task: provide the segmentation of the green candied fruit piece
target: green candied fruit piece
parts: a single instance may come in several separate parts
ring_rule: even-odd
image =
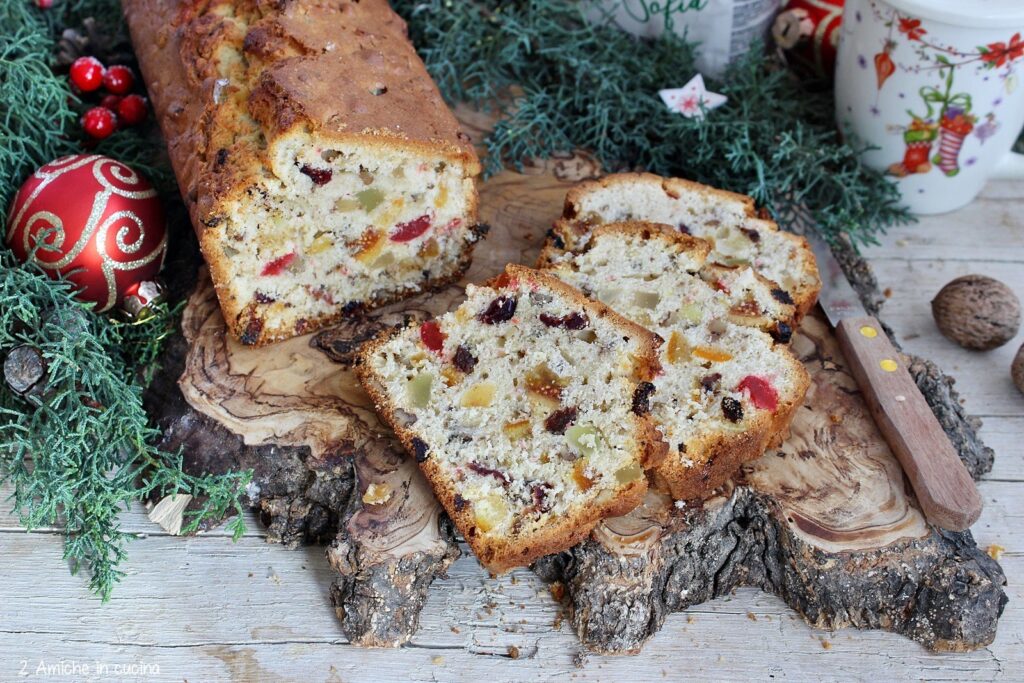
[[[601,446],[601,434],[595,427],[585,424],[576,424],[569,427],[566,431],[566,438],[571,446],[585,456],[590,456]]]
[[[700,323],[702,319],[702,312],[700,306],[695,303],[686,303],[679,307],[678,315],[680,319],[695,324]]]
[[[660,301],[660,297],[659,293],[638,291],[634,295],[634,304],[641,307],[649,309],[656,309]]]
[[[619,484],[627,484],[639,480],[643,475],[643,471],[639,464],[633,463],[616,471],[615,476],[616,482]]]
[[[408,397],[413,406],[423,408],[429,405],[431,396],[431,391],[433,376],[427,372],[422,372],[409,380],[406,387]]]
[[[384,201],[384,194],[381,190],[374,188],[370,188],[357,193],[356,198],[363,209],[367,212],[371,212]]]

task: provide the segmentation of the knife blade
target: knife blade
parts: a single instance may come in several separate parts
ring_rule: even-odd
[[[977,520],[982,510],[982,501],[975,483],[910,374],[903,359],[893,346],[878,320],[868,314],[826,241],[809,229],[806,236],[816,257],[822,284],[818,302],[835,331],[849,368],[860,389],[880,431],[899,461],[929,522],[944,529],[963,531]]]

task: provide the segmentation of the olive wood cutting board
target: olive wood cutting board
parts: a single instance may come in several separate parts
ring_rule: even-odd
[[[977,547],[970,533],[943,532],[928,526],[898,463],[873,422],[829,328],[818,313],[807,318],[791,344],[812,375],[812,385],[785,444],[746,466],[715,498],[693,507],[680,506],[652,492],[638,511],[600,524],[588,540],[564,553],[544,558],[533,567],[566,600],[570,619],[586,648],[603,652],[635,652],[661,626],[667,614],[750,585],[777,594],[813,625],[833,629],[849,626],[897,631],[935,650],[969,650],[990,644],[1006,599],[1002,568]],[[323,332],[252,350],[229,339],[209,282],[202,273],[184,313],[181,333],[170,341],[162,369],[146,396],[147,409],[164,432],[163,447],[184,450],[188,470],[195,472],[252,467],[255,476],[246,498],[267,526],[268,540],[284,544],[323,543],[335,576],[329,592],[347,639],[358,645],[391,646],[405,642],[415,630],[430,584],[461,552],[455,533],[416,467],[377,418],[349,366],[358,344],[384,327],[440,313],[461,300],[461,285],[395,305]],[[582,154],[495,175],[482,186],[482,217],[492,230],[478,246],[467,281],[480,282],[501,271],[507,261],[532,265],[548,228],[559,213],[569,185],[599,172],[598,165]],[[910,371],[974,477],[989,470],[993,455],[976,437],[977,422],[964,415],[951,381],[931,363],[910,358]],[[850,249],[837,254],[871,312],[876,312],[878,297],[872,276]],[[151,515],[170,529],[180,524],[181,509],[195,500],[162,500]]]

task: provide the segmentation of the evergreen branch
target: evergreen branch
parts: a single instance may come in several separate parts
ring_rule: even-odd
[[[25,344],[39,350],[46,364],[45,390],[22,398],[0,383],[0,482],[12,485],[11,506],[27,530],[56,524],[64,529],[64,556],[74,572],[85,568],[90,574],[90,588],[106,600],[123,573],[120,568],[133,535],[120,529],[120,513],[136,502],[176,493],[190,494],[206,502],[200,510],[188,513],[184,533],[194,531],[205,520],[238,514],[229,526],[237,539],[244,531],[241,497],[251,472],[193,476],[183,472],[181,456],[156,449],[160,433],[150,425],[142,403],[142,390],[153,376],[164,339],[175,330],[182,305],[157,305],[152,315],[132,324],[93,313],[91,305],[76,301],[70,283],[51,280],[37,267],[20,265],[10,251],[0,247],[0,359],[13,347]],[[36,167],[60,156],[82,151],[74,98],[64,77],[55,75],[51,67],[59,25],[92,15],[123,31],[117,0],[76,0],[44,12],[27,0],[0,3],[0,152],[0,203],[7,207],[19,185]],[[146,173],[172,202],[177,192],[158,137],[122,130],[95,148]],[[0,236],[6,233],[6,220],[0,214]]]
[[[446,99],[497,111],[501,118],[485,140],[487,173],[494,173],[507,165],[520,166],[524,159],[580,148],[593,152],[608,171],[642,169],[663,175],[685,177],[752,196],[786,227],[794,219],[794,203],[802,204],[828,238],[845,231],[858,243],[872,242],[877,231],[911,218],[899,204],[898,191],[881,174],[860,166],[856,149],[843,143],[834,129],[832,96],[808,91],[757,48],[733,65],[720,82],[709,81],[709,88],[729,96],[729,102],[701,119],[689,119],[668,110],[657,95],[659,89],[681,86],[695,73],[694,46],[673,35],[643,41],[603,21],[588,22],[582,12],[589,3],[552,0],[499,1],[399,0],[393,4],[409,23],[411,37]]]

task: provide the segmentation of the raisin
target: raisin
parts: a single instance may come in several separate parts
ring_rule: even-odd
[[[498,470],[486,466],[474,461],[470,461],[468,464],[468,468],[472,471],[483,476],[491,476],[501,481],[506,486],[512,482],[512,478]]]
[[[342,308],[342,315],[345,317],[352,317],[360,314],[365,311],[365,304],[361,301],[348,301]]]
[[[221,167],[226,163],[229,153],[228,149],[224,148],[220,148],[216,154],[216,159],[215,163],[217,167]]]
[[[456,511],[462,511],[468,505],[468,501],[459,494],[455,494],[454,499],[454,506]]]
[[[760,235],[758,231],[754,229],[745,228],[741,228],[741,231],[754,243],[758,243],[760,240]]]
[[[427,461],[429,448],[427,443],[418,437],[413,437],[412,444],[416,461],[420,463]]]
[[[321,186],[329,182],[332,178],[333,173],[331,169],[319,169],[304,164],[301,168],[301,172],[309,177],[316,186]]]
[[[565,243],[561,236],[556,233],[553,229],[549,229],[547,236],[550,242],[555,248],[560,250],[565,248]]]
[[[539,318],[544,325],[548,327],[561,327],[570,330],[579,330],[589,326],[589,319],[585,313],[574,312],[561,317],[552,315],[545,313],[540,313]]]
[[[774,341],[778,343],[787,344],[791,341],[792,335],[792,330],[791,326],[784,322],[778,321],[774,329],[769,332]]]
[[[507,321],[512,318],[516,310],[517,304],[517,298],[511,297],[499,296],[491,302],[488,307],[478,316],[483,323],[491,325],[498,323]]]
[[[772,288],[771,293],[772,297],[777,301],[783,304],[792,305],[794,302],[790,295],[787,291],[780,288]]]
[[[687,452],[687,448],[685,442],[680,442],[677,447],[679,452],[679,453],[684,454]]]
[[[684,223],[680,222],[678,225],[678,229],[684,234],[688,234],[687,235],[691,234],[691,231],[689,227]]]
[[[703,392],[712,393],[715,391],[722,376],[720,373],[712,373],[702,378],[700,383]]]
[[[655,392],[655,388],[653,384],[645,381],[640,383],[635,390],[632,399],[632,412],[640,417],[650,412],[650,397]]]
[[[563,434],[568,426],[576,420],[578,412],[577,408],[573,407],[569,407],[554,411],[545,419],[544,424],[546,430],[555,434]]]
[[[743,419],[743,411],[741,403],[733,398],[727,396],[722,399],[721,404],[723,413],[728,420],[735,423]]]
[[[258,290],[254,293],[254,300],[258,303],[263,304],[267,304],[275,302],[276,300],[275,298]]]
[[[456,368],[464,373],[468,374],[472,372],[478,361],[465,345],[458,346],[453,358],[453,362]]]
[[[243,345],[252,345],[257,343],[261,334],[263,326],[263,322],[260,318],[251,317],[242,334],[240,340]]]

